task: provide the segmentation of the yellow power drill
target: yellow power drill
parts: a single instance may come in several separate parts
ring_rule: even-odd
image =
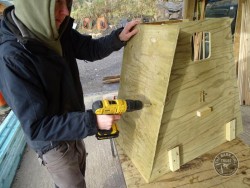
[[[137,100],[125,100],[121,99],[109,100],[105,99],[103,100],[99,100],[94,102],[92,106],[92,108],[93,112],[97,115],[119,115],[124,113],[125,112],[131,112],[133,111],[142,109],[143,105],[143,104],[141,101]],[[98,140],[109,139],[115,138],[119,136],[119,131],[117,126],[116,123],[114,123],[111,128],[110,130],[98,130],[98,132],[96,135],[96,136]]]

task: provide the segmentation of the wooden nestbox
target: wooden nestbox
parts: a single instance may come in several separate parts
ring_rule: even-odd
[[[124,50],[121,79],[118,98],[127,99],[138,99],[144,103],[144,108],[139,111],[124,113],[119,123],[120,135],[117,139],[118,144],[120,145],[147,182],[152,182],[157,178],[169,172],[178,170],[181,166],[227,141],[233,139],[242,131],[242,127],[236,73],[233,54],[233,45],[230,26],[232,19],[224,18],[200,21],[180,22],[175,23],[169,22],[162,24],[142,24],[136,27],[140,32],[128,42]]]
[[[98,17],[96,22],[96,26],[98,31],[105,30],[108,28],[108,22],[105,16],[102,15]]]

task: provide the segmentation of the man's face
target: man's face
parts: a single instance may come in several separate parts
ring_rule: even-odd
[[[58,30],[60,26],[64,20],[66,16],[69,16],[69,10],[67,6],[67,0],[56,0],[55,9],[55,16],[56,26]]]

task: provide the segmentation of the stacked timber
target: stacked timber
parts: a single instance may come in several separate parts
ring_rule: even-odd
[[[11,111],[0,126],[0,187],[5,188],[10,187],[13,180],[24,150],[25,144],[25,140],[24,135],[19,122],[13,112]]]
[[[165,22],[165,24],[140,24],[137,28],[140,32],[130,40],[125,47],[124,52],[118,98],[140,100],[146,105],[142,110],[123,114],[122,118],[118,123],[121,135],[116,140],[147,182],[152,182],[167,173],[178,170],[183,165],[222,144],[235,138],[242,130],[242,124],[236,74],[236,67],[234,63],[233,46],[231,31],[231,19],[225,18],[205,20],[184,22]],[[201,40],[203,44],[200,49],[202,52],[198,59],[194,58],[195,33],[204,33]]]

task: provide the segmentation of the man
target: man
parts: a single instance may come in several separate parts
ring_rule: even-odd
[[[102,129],[107,130],[111,128],[112,123],[121,117],[118,115],[96,115],[89,111],[85,111],[82,91],[77,64],[75,58],[90,61],[101,59],[109,55],[114,51],[118,50],[123,47],[125,42],[139,31],[133,28],[140,22],[134,21],[127,24],[124,29],[119,29],[111,33],[109,36],[94,40],[89,36],[84,36],[72,29],[73,19],[69,17],[72,0],[15,0],[14,5],[5,9],[3,19],[0,24],[0,89],[3,93],[5,99],[19,120],[25,133],[27,142],[32,149],[36,151],[51,175],[57,187],[74,188],[86,187],[84,178],[85,168],[85,148],[82,139],[88,136],[95,135],[98,129]]]

